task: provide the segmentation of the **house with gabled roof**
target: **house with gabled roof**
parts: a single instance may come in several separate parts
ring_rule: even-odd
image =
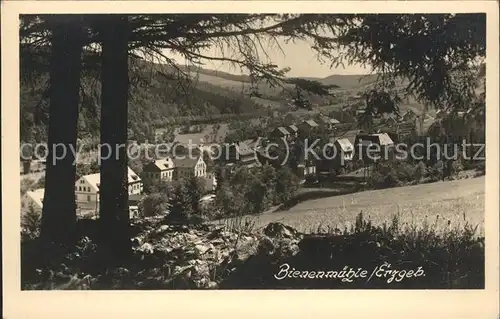
[[[277,127],[270,133],[270,137],[276,139],[284,139],[282,138],[289,139],[290,137],[290,133],[288,129],[282,126],[279,127]]]
[[[337,153],[344,163],[347,161],[351,161],[353,159],[354,153],[354,145],[346,138],[335,139],[334,145],[336,148]]]
[[[318,125],[325,129],[330,131],[333,130],[336,125],[340,124],[340,120],[339,122],[337,119],[329,117],[324,115],[319,115],[317,121]]]
[[[387,133],[378,133],[374,134],[358,134],[356,137],[356,141],[355,148],[357,152],[361,151],[360,157],[367,163],[371,163],[382,160],[389,160],[393,159],[395,145],[393,141]]]
[[[99,172],[94,174],[84,175],[77,180],[75,184],[75,191],[77,207],[83,209],[87,209],[98,210],[99,206],[100,191],[101,177]],[[141,178],[129,167],[127,172],[128,182],[128,193],[130,201],[135,201],[139,199],[143,191],[143,186]]]
[[[169,156],[165,158],[161,159],[150,162],[143,167],[142,177],[146,180],[155,181],[165,180],[166,181],[172,181],[174,176],[174,172],[175,166],[173,160]]]
[[[302,184],[303,183],[305,182],[307,178],[314,177],[316,174],[317,164],[317,160],[312,156],[306,158],[304,154],[301,154],[297,160],[297,164],[295,173],[299,178]]]
[[[317,159],[317,170],[321,172],[332,172],[332,170],[337,170],[337,171],[353,160],[355,151],[354,146],[347,138],[330,138],[329,144],[325,145],[323,149],[322,155],[318,161]]]
[[[174,157],[173,160],[175,166],[174,175],[174,180],[179,180],[184,178],[199,177],[205,177],[207,172],[206,164],[201,155],[195,156],[184,156]]]
[[[298,135],[299,130],[297,126],[293,124],[291,125],[290,125],[286,127],[292,137],[297,137]]]
[[[43,207],[44,192],[45,192],[44,188],[40,188],[42,189],[39,189],[28,191],[22,196],[21,201],[21,213],[24,214],[30,212],[31,208],[34,212],[41,214]]]
[[[259,147],[260,142],[260,138],[252,138],[243,141],[240,143],[244,143],[247,147],[253,151],[258,147]]]
[[[304,121],[298,126],[299,132],[300,135],[305,136],[309,135],[317,129],[319,128],[319,125],[313,120],[307,120],[305,121]]]
[[[257,142],[251,144],[251,146],[247,145],[245,141],[239,142],[225,145],[225,156],[224,160],[230,163],[238,163],[245,166],[250,167],[257,166],[258,161],[257,160],[256,153],[255,149],[258,147]]]

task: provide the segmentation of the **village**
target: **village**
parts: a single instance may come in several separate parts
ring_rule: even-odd
[[[22,212],[17,220],[7,219],[7,230],[20,230],[20,246],[8,260],[16,260],[11,277],[22,290],[46,290],[353,289],[484,289],[488,271],[485,267],[488,201],[494,192],[489,165],[486,170],[486,91],[487,75],[496,74],[496,65],[486,58],[486,19],[485,13],[406,13],[314,14],[306,13],[170,14],[171,6],[160,14],[11,14],[13,41],[6,38],[7,47],[19,48],[19,60],[6,56],[7,64],[19,67],[19,79],[6,82],[8,94],[19,94],[19,108],[8,121],[20,151],[20,198],[5,198],[6,206]],[[369,280],[344,278],[355,269],[375,272]],[[18,176],[16,166],[5,173]],[[488,135],[488,144],[496,143],[494,135]],[[215,312],[224,313],[224,305]]]
[[[219,145],[204,143],[203,139],[189,140],[189,144],[176,141],[169,144],[170,154],[145,162],[140,172],[135,172],[132,168],[128,167],[128,189],[130,218],[137,218],[145,214],[139,211],[138,203],[146,194],[142,183],[170,182],[192,177],[197,177],[203,180],[205,196],[200,200],[209,202],[214,200],[217,183],[215,166],[223,167],[226,174],[231,174],[237,166],[253,170],[265,164],[277,167],[284,165],[290,165],[304,187],[316,184],[321,180],[331,180],[360,169],[352,164],[358,159],[367,167],[366,154],[354,154],[373,145],[378,145],[379,151],[391,153],[395,143],[424,133],[422,117],[409,110],[401,117],[390,116],[376,119],[380,127],[367,133],[360,129],[354,129],[357,123],[342,123],[335,118],[321,114],[298,122],[291,117],[284,116],[283,125],[272,128],[267,136],[257,136],[241,141]],[[97,218],[99,207],[99,195],[100,173],[94,173],[82,176],[75,182],[75,190],[77,209],[80,217]],[[300,150],[299,158],[291,163],[290,153],[305,141],[320,139],[335,151],[332,156],[325,154],[324,149],[315,156],[305,156],[304,151]],[[41,212],[43,205],[44,188],[29,189],[21,198],[22,212],[34,211]],[[23,160],[21,164],[21,174],[43,174],[45,164],[44,160]],[[439,111],[435,114],[438,119],[446,118],[445,112]],[[355,111],[358,116],[363,115],[363,109]],[[273,155],[280,152],[288,158]],[[265,147],[273,142],[274,148]],[[467,112],[461,112],[460,116],[464,116]],[[213,159],[206,163],[207,158]],[[214,154],[218,148],[219,154]]]

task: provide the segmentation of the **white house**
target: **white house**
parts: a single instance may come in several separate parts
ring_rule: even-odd
[[[174,158],[175,169],[174,174],[174,179],[177,180],[184,178],[189,178],[194,176],[199,177],[206,177],[206,164],[203,159],[203,157],[198,155],[197,157],[182,156],[184,158]]]
[[[175,168],[173,160],[169,157],[162,159],[153,161],[149,163],[143,167],[143,179],[153,180],[160,181],[158,180],[172,181],[174,174],[174,168]]]
[[[75,191],[77,207],[81,209],[85,209],[98,210],[99,206],[100,180],[100,172],[95,174],[92,174],[83,176],[78,179],[75,184]],[[128,186],[129,200],[138,200],[143,191],[143,187],[141,179],[132,169],[128,168]]]
[[[41,213],[43,207],[44,189],[43,187],[42,189],[38,189],[31,191],[26,192],[21,199],[21,210],[22,214],[29,212],[31,208],[37,213]]]

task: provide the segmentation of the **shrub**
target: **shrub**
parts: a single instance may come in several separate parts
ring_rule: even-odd
[[[276,183],[276,204],[282,203],[286,202],[295,196],[299,188],[299,181],[298,177],[294,174],[290,168],[285,166],[280,168],[277,172]]]
[[[485,173],[485,162],[483,161],[479,162],[478,162],[476,166],[476,170],[484,175]]]
[[[21,225],[22,229],[21,236],[22,240],[28,240],[37,238],[40,236],[41,222],[41,215],[34,210],[33,206],[30,206],[29,210],[24,214],[22,214]]]
[[[201,210],[200,201],[203,190],[203,186],[197,177],[193,177],[188,180],[182,180],[176,183],[175,184],[172,192],[170,209],[170,213],[167,215],[166,220],[173,223],[191,223],[197,216],[201,216]]]
[[[378,163],[371,172],[367,179],[367,183],[370,187],[378,189],[398,186],[400,183],[398,174],[397,170],[393,166],[394,164],[390,162],[384,162],[382,163]]]
[[[426,222],[420,226],[401,224],[399,215],[395,215],[390,223],[375,226],[360,213],[352,226],[343,230],[330,228],[327,233],[304,234],[298,244],[299,250],[294,256],[284,256],[279,250],[268,257],[253,258],[246,266],[238,269],[219,286],[226,288],[251,289],[348,289],[360,288],[365,289],[468,289],[484,289],[485,280],[484,265],[485,256],[484,245],[484,237],[477,236],[476,227],[466,224],[460,228],[438,230],[437,224],[431,225]],[[280,272],[281,266],[286,264],[298,270],[319,272],[336,271],[339,275],[346,265],[356,269],[360,268],[367,271],[369,276],[371,272],[384,266],[387,270],[404,271],[399,275],[407,275],[410,269],[413,273],[420,268],[418,277],[400,276],[396,274],[375,275],[368,280],[354,277],[350,280],[344,280],[345,276],[327,280],[323,277],[310,278],[298,276],[278,279],[274,276]]]
[[[426,221],[419,225],[402,223],[397,213],[390,222],[376,225],[359,213],[353,225],[343,229],[333,228],[308,234],[302,234],[290,227],[279,223],[265,227],[263,234],[257,235],[253,218],[240,217],[224,220],[225,227],[190,229],[186,227],[179,228],[145,223],[141,235],[145,242],[144,247],[134,250],[134,262],[115,269],[103,269],[99,267],[99,256],[93,241],[83,236],[75,246],[69,249],[35,240],[23,242],[21,246],[21,277],[23,289],[141,289],[188,289],[195,288],[190,280],[203,274],[204,278],[216,281],[217,286],[223,289],[383,289],[484,289],[485,282],[484,263],[485,259],[484,238],[476,234],[477,228],[467,223],[462,227],[439,229],[438,216],[433,224]],[[313,278],[289,277],[278,280],[275,275],[281,274],[280,269],[285,263],[301,271],[327,272],[335,271],[338,277],[317,277]],[[373,276],[369,279],[350,276],[351,280],[344,280],[350,271],[340,275],[345,267],[360,268],[370,274],[381,267],[404,272]],[[182,273],[181,269],[193,271],[180,279],[187,280],[183,285],[166,285],[169,280]],[[421,276],[400,276],[419,269]]]
[[[428,166],[426,175],[425,177],[431,181],[437,181],[441,179],[443,174],[443,165],[442,161],[438,161],[438,162],[432,165]]]
[[[414,171],[414,177],[415,179],[420,181],[421,180],[426,176],[427,171],[427,167],[424,162],[421,161],[415,166]]]
[[[168,200],[164,194],[155,193],[153,194],[147,195],[141,199],[138,206],[142,216],[153,216],[162,214],[167,211],[168,205]]]
[[[262,167],[253,169],[239,168],[228,178],[219,183],[216,192],[216,211],[215,215],[222,217],[237,216],[262,213],[272,205],[277,205],[286,201],[295,195],[299,187],[299,182],[297,177],[289,168],[285,166],[276,170],[271,166],[265,165]]]
[[[403,183],[406,183],[411,182],[416,180],[415,168],[416,166],[407,162],[403,161],[397,161],[394,166],[394,170],[397,176],[397,181],[399,181]]]

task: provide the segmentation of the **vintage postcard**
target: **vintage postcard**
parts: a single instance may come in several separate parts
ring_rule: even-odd
[[[6,317],[72,316],[224,316],[305,317],[378,315],[404,317],[436,314],[440,317],[489,318],[498,317],[498,214],[499,210],[498,7],[494,1],[383,1],[296,1],[191,1],[111,1],[7,1],[2,4],[2,106],[3,270]]]

